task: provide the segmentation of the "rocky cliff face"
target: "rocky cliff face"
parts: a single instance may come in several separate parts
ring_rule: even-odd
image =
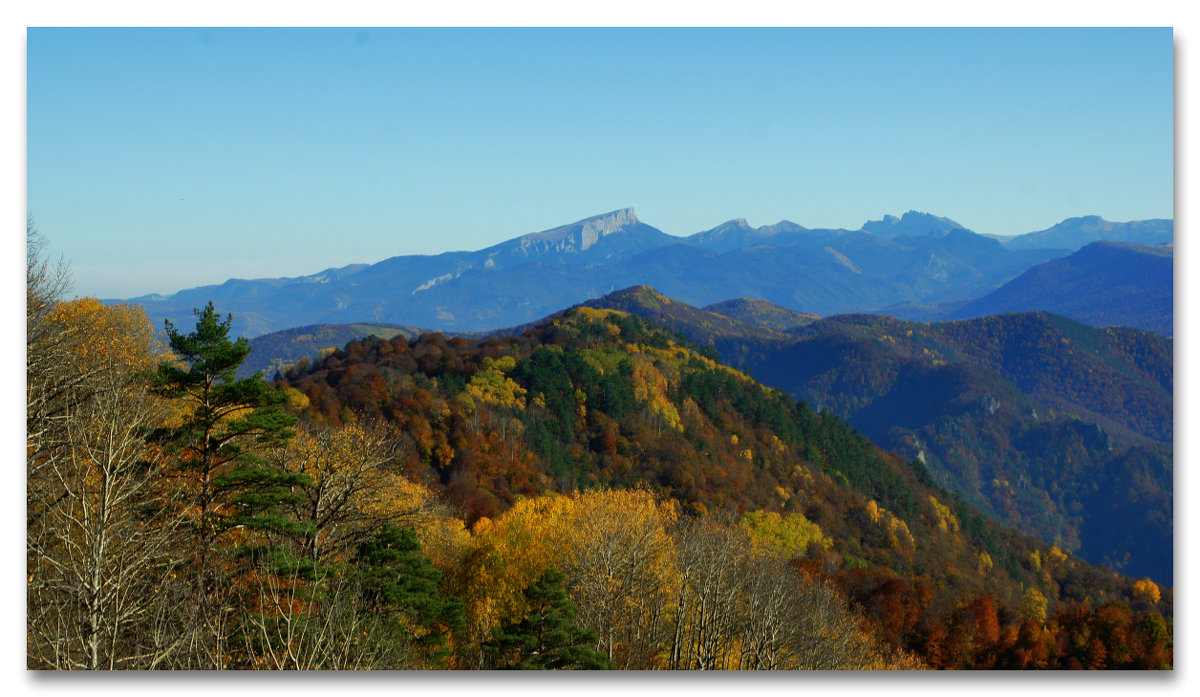
[[[525,235],[509,243],[498,245],[497,254],[513,249],[514,243],[516,248],[527,253],[579,253],[591,248],[602,238],[613,233],[634,227],[639,224],[633,208],[626,208],[582,220],[575,223],[544,231]]]

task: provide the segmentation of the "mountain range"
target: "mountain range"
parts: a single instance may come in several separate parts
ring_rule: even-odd
[[[219,311],[233,313],[235,333],[250,337],[296,326],[369,322],[429,327],[445,331],[484,331],[532,322],[562,308],[633,285],[648,284],[670,296],[700,307],[740,296],[761,299],[794,311],[818,315],[868,311],[904,304],[929,306],[982,297],[1037,265],[1072,253],[1073,247],[1038,247],[1039,240],[1057,245],[1107,237],[1171,242],[1172,221],[1063,223],[1047,230],[1002,241],[974,233],[953,220],[914,211],[865,223],[859,230],[806,228],[788,221],[756,228],[741,218],[686,237],[672,236],[638,220],[632,209],[623,209],[540,232],[523,235],[485,249],[426,256],[397,256],[372,264],[356,264],[295,278],[232,279],[222,284],[134,298],[158,324],[163,318],[186,325],[193,309],[212,300]]]

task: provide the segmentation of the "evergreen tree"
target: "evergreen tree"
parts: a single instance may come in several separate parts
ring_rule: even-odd
[[[410,642],[417,649],[418,661],[424,660],[436,666],[443,665],[446,659],[445,642],[450,632],[463,630],[466,622],[459,598],[442,598],[438,586],[441,575],[429,559],[421,554],[420,545],[413,530],[388,524],[378,534],[359,547],[356,566],[362,585],[363,597],[368,613],[375,617],[380,638],[401,642]],[[407,665],[398,667],[428,667]]]
[[[158,368],[158,393],[181,400],[192,407],[180,425],[164,433],[168,443],[176,449],[182,469],[196,474],[199,488],[196,497],[201,535],[211,541],[232,526],[264,530],[287,528],[287,523],[276,513],[280,504],[291,499],[288,488],[308,483],[305,476],[284,474],[267,466],[254,450],[282,445],[294,435],[295,418],[281,409],[287,396],[271,388],[259,375],[237,380],[235,374],[251,350],[244,337],[232,342],[229,337],[231,316],[221,321],[210,301],[204,310],[194,311],[198,318],[195,331],[185,335],[176,329],[169,320],[165,322],[168,342],[178,361],[163,361]]]
[[[523,592],[529,607],[528,614],[519,622],[505,622],[482,648],[497,661],[500,668],[528,670],[561,669],[612,670],[616,667],[609,657],[591,647],[596,641],[596,633],[573,624],[577,610],[565,593],[562,573],[550,568],[531,586]]]
[[[291,488],[308,484],[308,477],[283,473],[268,466],[255,452],[281,445],[293,436],[296,419],[281,409],[286,397],[268,386],[259,376],[237,380],[235,373],[251,351],[246,339],[230,340],[231,316],[222,321],[210,301],[204,310],[196,310],[196,330],[184,334],[167,321],[164,328],[174,357],[159,364],[156,374],[156,391],[185,405],[180,424],[159,431],[159,439],[175,456],[180,481],[185,488],[193,526],[193,558],[188,566],[196,573],[196,608],[199,631],[221,634],[215,619],[223,599],[219,597],[218,548],[233,530],[296,534],[295,523],[280,515],[282,505],[295,499]],[[224,666],[224,654],[218,649],[208,653],[217,666]]]

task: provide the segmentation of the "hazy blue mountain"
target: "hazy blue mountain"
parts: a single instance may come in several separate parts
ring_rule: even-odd
[[[523,235],[482,250],[392,257],[371,265],[358,264],[303,277],[243,280],[136,299],[159,325],[164,317],[184,327],[192,318],[192,310],[212,300],[220,311],[234,314],[234,332],[250,337],[301,325],[370,322],[424,327],[449,332],[483,331],[529,323],[558,310],[632,285],[649,285],[697,307],[737,297],[761,299],[792,311],[823,315],[868,311],[903,303],[928,305],[984,296],[1039,263],[1068,254],[1067,250],[1011,249],[947,219],[913,211],[866,224],[862,230],[809,229],[788,221],[756,228],[739,219],[688,237],[674,237],[638,220],[632,209],[622,209],[540,232]]]
[[[636,285],[651,285],[667,295],[701,307],[733,297],[758,298],[794,311],[825,315],[872,309],[900,301],[948,300],[983,295],[1035,264],[1054,257],[1062,252],[1024,251],[1010,252],[993,240],[962,230],[888,239],[864,232],[818,230],[784,231],[768,236],[755,236],[759,243],[722,252],[694,245],[676,245],[650,250],[627,260],[619,269],[599,271],[611,284],[589,283],[602,291]]]
[[[996,290],[976,299],[928,305],[906,304],[883,308],[879,313],[916,321],[933,321],[970,318],[1009,312],[1048,311],[1099,327],[1124,326],[1149,330],[1167,336],[1173,335],[1173,244],[1147,245],[1101,241],[1092,243],[1066,257],[1045,262],[1031,268]]]
[[[899,218],[889,215],[878,221],[869,221],[863,225],[862,230],[882,237],[891,238],[902,236],[923,236],[933,234],[939,234],[943,235],[953,230],[967,230],[962,225],[950,219],[916,211],[911,210]]]
[[[754,228],[750,226],[744,218],[738,218],[727,222],[710,230],[698,233],[684,239],[688,243],[718,253],[728,252],[733,250],[764,243],[774,235],[777,231],[767,227]]]
[[[1107,221],[1098,216],[1092,215],[1067,219],[1047,229],[1006,238],[1002,240],[1009,249],[1036,249],[1059,248],[1077,250],[1090,243],[1103,240],[1144,244],[1160,244],[1173,242],[1175,224],[1169,219],[1157,219],[1119,223]]]
[[[482,257],[482,268],[503,268],[539,260],[562,260],[570,264],[609,263],[622,260],[647,250],[677,243],[679,239],[638,221],[632,207],[593,217],[571,224],[540,232],[524,235],[477,252],[471,260],[476,262]]]
[[[1070,256],[1040,264],[990,294],[968,303],[951,314],[950,318],[959,319],[1008,312],[1042,310],[1067,316],[1094,326],[1124,326],[1145,329],[1169,336],[1173,334],[1173,293],[1174,285],[1173,244],[1147,245],[1103,241],[1091,243]]]
[[[813,244],[847,232],[842,230],[809,229],[787,220],[772,225],[755,228],[749,225],[743,217],[722,224],[713,229],[693,234],[682,239],[684,243],[718,253],[722,253],[762,244],[768,244],[774,246],[788,246],[805,242]]]
[[[232,279],[224,284],[185,290],[170,296],[154,295],[134,299],[159,323],[162,318],[186,324],[193,310],[212,299],[220,311],[234,314],[234,332],[250,337],[297,326],[321,323],[386,322],[464,331],[488,329],[533,320],[563,307],[609,291],[614,288],[575,287],[571,279],[577,266],[620,264],[626,258],[656,246],[675,243],[679,240],[638,221],[632,209],[624,209],[545,231],[521,236],[479,251],[393,257],[371,265],[355,265],[305,277],[274,279]],[[539,272],[538,264],[548,264],[552,278],[544,285],[526,274]]]
[[[769,226],[751,227],[744,218],[734,219],[711,229],[684,238],[685,243],[720,253],[761,244],[768,244],[776,247],[799,246],[822,246],[857,233],[867,233],[880,238],[889,239],[900,236],[921,237],[931,235],[942,236],[953,230],[967,230],[962,225],[950,219],[910,210],[900,218],[886,214],[882,220],[866,222],[860,230],[830,229],[809,229],[787,220]]]

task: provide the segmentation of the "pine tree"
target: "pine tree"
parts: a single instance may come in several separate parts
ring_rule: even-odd
[[[529,670],[560,669],[609,670],[616,667],[609,657],[591,647],[596,641],[595,632],[573,624],[578,610],[568,598],[563,587],[563,574],[550,568],[532,585],[523,592],[529,607],[528,614],[518,622],[505,622],[482,648],[497,662],[499,668]]]
[[[416,535],[412,530],[388,524],[378,534],[361,545],[356,560],[356,567],[363,589],[362,595],[366,610],[376,620],[379,639],[411,644],[416,650],[412,662],[419,664],[394,666],[400,668],[443,666],[446,658],[445,642],[451,632],[463,630],[466,622],[459,598],[442,598],[437,585],[442,575],[422,553]]]
[[[190,509],[194,557],[189,565],[196,575],[198,630],[221,634],[214,622],[219,613],[219,572],[217,558],[228,541],[232,546],[232,531],[240,531],[238,542],[244,545],[248,532],[296,534],[296,524],[281,515],[281,507],[295,498],[291,488],[308,484],[308,477],[284,473],[270,467],[256,452],[283,444],[293,436],[296,419],[282,410],[286,396],[270,388],[259,376],[237,380],[236,372],[251,351],[246,339],[230,340],[231,316],[222,321],[210,301],[204,310],[196,310],[196,330],[185,334],[166,321],[165,332],[175,359],[160,362],[156,374],[156,392],[184,404],[183,420],[177,426],[159,431],[159,439],[174,456]],[[215,665],[223,666],[225,659],[220,649],[208,652]]]

